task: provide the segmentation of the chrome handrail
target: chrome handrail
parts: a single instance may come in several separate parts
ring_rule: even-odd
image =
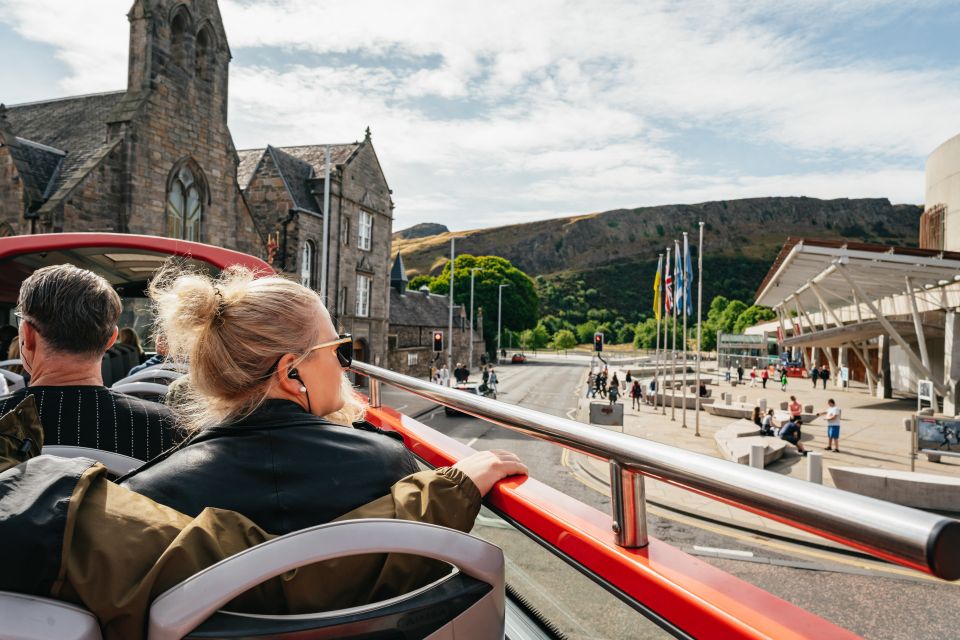
[[[371,379],[371,395],[379,406],[379,383],[384,383],[495,424],[577,451],[611,461],[611,494],[635,498],[634,504],[613,504],[618,545],[641,546],[646,542],[638,529],[645,526],[642,483],[636,484],[625,471],[654,478],[870,553],[881,558],[949,580],[960,579],[960,521],[927,512],[753,468],[675,447],[607,430],[441,386],[355,360],[352,370]]]

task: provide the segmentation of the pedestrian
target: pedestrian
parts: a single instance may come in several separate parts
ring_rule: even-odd
[[[613,405],[617,402],[619,394],[619,387],[611,382],[608,391],[610,405]]]
[[[630,396],[632,399],[632,408],[633,408],[639,411],[643,392],[639,380],[633,380],[630,389]]]
[[[767,368],[763,368],[761,375],[761,378],[762,388],[766,390],[766,385],[769,378],[769,373]]]
[[[800,441],[802,420],[799,418],[791,418],[786,424],[782,426],[778,434],[779,438],[796,446],[798,451],[802,456],[806,456],[808,452],[803,446]]]
[[[615,386],[619,389],[619,380],[615,371],[610,382],[611,386]]]
[[[839,441],[840,429],[841,411],[832,398],[827,400],[828,407],[825,411],[818,413],[818,416],[826,416],[827,420],[827,429],[828,445],[825,450],[832,450],[839,453]]]
[[[625,385],[630,386],[632,382],[632,378],[630,370],[628,369],[625,376]]]
[[[812,381],[813,387],[815,390],[817,386],[817,382],[819,378],[820,374],[818,367],[815,364],[810,371],[810,377]]]
[[[801,416],[802,412],[802,406],[797,400],[795,396],[791,395],[790,398],[791,401],[788,406],[788,409],[792,418],[796,418]]]
[[[607,383],[606,370],[599,372],[597,378],[597,391],[599,392],[600,396],[606,398],[607,396]]]
[[[755,387],[757,379],[757,374],[756,367],[751,368],[750,376],[751,380],[750,387],[753,388]]]
[[[438,372],[436,365],[431,365],[430,370],[429,378],[430,382],[434,383],[438,382],[437,372]]]
[[[743,368],[739,363],[736,370],[738,379],[738,384],[742,384],[743,382],[744,369]]]
[[[823,389],[825,390],[827,386],[827,383],[831,376],[831,372],[827,366],[824,366],[820,372],[820,378],[823,384]]]
[[[482,353],[480,357],[480,361],[481,365],[485,367],[486,366],[488,362],[488,358],[486,352]]]
[[[774,417],[774,409],[768,409],[767,413],[763,418],[761,422],[761,436],[771,436],[775,435],[775,427],[778,427],[777,423]]]
[[[440,384],[443,386],[449,386],[450,373],[446,365],[447,364],[442,364],[440,370]]]
[[[786,368],[782,368],[780,371],[780,378],[781,390],[785,393],[787,388],[788,378]]]
[[[596,378],[595,374],[591,370],[588,374],[586,381],[587,388],[586,395],[587,398],[594,397],[596,396],[596,391],[595,387],[596,383]]]
[[[489,370],[488,385],[492,391],[495,398],[497,391],[498,379],[495,371],[491,365]]]
[[[457,367],[454,371],[454,376],[456,380],[457,384],[464,384],[468,382],[469,376],[469,369],[461,362],[457,363]]]
[[[755,406],[752,412],[752,417],[751,419],[754,424],[759,427],[762,427],[762,422],[761,411],[759,406]]]

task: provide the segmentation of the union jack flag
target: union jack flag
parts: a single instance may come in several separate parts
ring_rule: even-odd
[[[667,252],[666,263],[667,265],[665,281],[665,310],[668,315],[672,312],[674,305],[674,293],[672,269],[669,268],[670,262],[670,254],[671,248],[667,246]]]

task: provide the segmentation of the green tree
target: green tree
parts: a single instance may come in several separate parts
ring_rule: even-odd
[[[733,333],[741,333],[747,328],[762,322],[775,319],[776,315],[774,311],[768,307],[757,305],[752,305],[743,311],[738,317],[734,325]]]
[[[539,313],[539,302],[533,280],[507,260],[497,256],[477,256],[463,254],[456,257],[454,273],[454,302],[470,306],[470,283],[471,269],[477,268],[474,284],[474,307],[483,310],[483,328],[488,350],[492,352],[496,348],[497,334],[498,294],[500,284],[510,284],[502,291],[502,327],[516,332],[531,328],[537,324]],[[448,260],[440,273],[432,279],[429,286],[432,293],[445,295],[449,292],[450,264]],[[503,347],[507,348],[509,342],[506,332],[503,338]],[[514,344],[518,344],[515,337]]]
[[[579,344],[592,344],[594,334],[597,329],[597,324],[591,320],[586,322],[576,325],[576,333]]]
[[[424,274],[414,276],[414,277],[408,281],[408,290],[418,290],[425,285],[429,287],[433,279],[431,276]]]
[[[618,331],[617,342],[621,344],[628,344],[634,342],[635,326],[630,324],[623,324]]]
[[[734,300],[729,303],[720,316],[716,329],[723,333],[733,333],[736,322],[742,313],[748,308],[746,304],[739,300]]]
[[[568,329],[560,329],[555,333],[553,341],[555,349],[567,350],[573,348],[577,345],[577,339],[574,335],[573,332]]]

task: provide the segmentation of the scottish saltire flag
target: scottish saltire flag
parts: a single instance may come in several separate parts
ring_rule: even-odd
[[[685,305],[686,313],[688,316],[692,315],[693,308],[692,307],[691,284],[693,280],[692,263],[688,240],[688,235],[684,232],[684,273],[683,286],[684,292],[683,296]]]
[[[654,283],[654,307],[655,317],[658,322],[661,318],[661,273],[663,258],[662,254],[658,260],[658,266]]]
[[[674,307],[674,292],[672,270],[670,266],[670,248],[667,246],[667,250],[665,266],[665,310],[667,314],[671,313]]]
[[[683,275],[679,241],[675,239],[674,264],[674,281],[675,289],[674,298],[675,304],[674,306],[677,316],[684,305],[683,296],[684,292],[683,285]]]

